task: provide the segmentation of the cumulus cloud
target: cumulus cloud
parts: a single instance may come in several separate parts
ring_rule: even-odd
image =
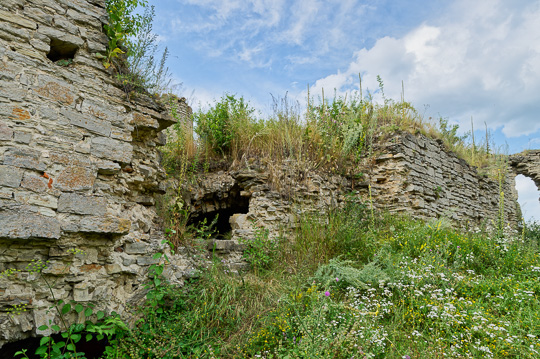
[[[419,107],[429,105],[431,110],[466,126],[473,115],[478,128],[485,120],[492,129],[502,128],[502,132],[509,137],[532,134],[540,129],[540,102],[537,97],[540,92],[540,13],[540,1],[522,1],[510,2],[499,0],[481,0],[473,2],[458,0],[442,18],[427,21],[401,37],[385,37],[377,40],[373,47],[358,50],[346,70],[318,80],[315,84],[315,91],[324,86],[328,90],[335,88],[340,92],[351,90],[357,83],[358,73],[363,73],[363,84],[372,89],[377,89],[376,75],[380,75],[385,82],[385,93],[391,97],[400,98],[402,79],[405,84],[405,97]]]

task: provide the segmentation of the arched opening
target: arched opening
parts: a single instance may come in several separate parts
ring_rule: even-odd
[[[515,180],[516,184],[516,189],[518,192],[518,201],[520,205],[523,217],[527,221],[533,220],[540,221],[540,204],[539,200],[540,196],[540,192],[533,181],[533,180],[527,177],[520,174],[516,176]]]
[[[187,225],[192,225],[199,227],[204,223],[209,226],[215,219],[216,221],[215,226],[212,228],[214,232],[213,239],[226,239],[230,236],[232,229],[229,219],[235,214],[247,214],[249,211],[249,205],[250,197],[242,196],[242,188],[240,188],[238,184],[235,184],[228,192],[226,197],[218,196],[217,194],[208,201],[212,206],[205,206],[207,211],[197,212],[192,213]],[[213,208],[213,210],[208,211],[209,208]]]

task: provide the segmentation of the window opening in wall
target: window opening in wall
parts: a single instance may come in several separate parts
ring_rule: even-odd
[[[54,62],[62,61],[66,63],[70,63],[73,59],[78,49],[78,47],[74,44],[57,39],[51,39],[49,54],[48,52],[47,57]]]
[[[518,192],[518,201],[520,205],[523,217],[526,221],[533,220],[540,221],[540,204],[539,200],[540,196],[540,192],[537,187],[533,180],[527,177],[522,175],[518,175],[515,179],[516,183],[516,189]]]
[[[214,211],[197,214],[192,213],[192,215],[188,224],[200,228],[201,224],[206,220],[206,225],[209,225],[217,217],[217,221],[214,227],[214,233],[211,238],[220,239],[229,239],[232,229],[229,221],[231,216],[235,214],[247,214],[249,210],[249,197],[244,197],[240,195],[241,190],[236,184],[228,194],[227,198],[223,198],[222,200],[216,200],[219,204],[219,209]]]

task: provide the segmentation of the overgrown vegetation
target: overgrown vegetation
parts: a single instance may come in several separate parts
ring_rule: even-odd
[[[149,6],[147,0],[107,0],[106,5],[109,21],[104,27],[108,40],[107,53],[97,55],[102,61],[105,68],[112,67],[119,83],[129,98],[133,92],[161,95],[169,91],[171,82],[166,62],[169,50],[165,48],[160,58],[157,55],[157,36],[151,31],[154,17],[154,6]],[[136,9],[143,9],[143,13],[138,13]]]
[[[272,249],[259,258],[256,246],[247,255],[254,265],[249,273],[231,274],[216,257],[210,266],[201,268],[201,277],[192,279],[181,289],[167,289],[160,312],[150,305],[141,309],[143,318],[135,328],[124,336],[115,348],[116,352],[106,357],[155,358],[438,358],[446,357],[485,358],[517,357],[536,358],[540,349],[540,281],[540,243],[537,223],[528,224],[521,236],[482,232],[458,232],[447,226],[444,220],[427,223],[400,216],[376,213],[373,219],[369,206],[351,201],[344,209],[332,211],[322,216],[309,216],[302,219],[291,240],[274,240]]]
[[[282,99],[274,99],[274,112],[268,119],[257,118],[256,113],[242,97],[226,94],[207,110],[199,110],[193,116],[195,138],[191,126],[179,125],[171,129],[169,142],[164,151],[165,157],[164,163],[169,173],[185,172],[191,168],[195,171],[209,168],[215,163],[223,161],[229,164],[246,166],[253,160],[277,163],[287,159],[301,163],[307,169],[319,168],[344,175],[356,175],[377,152],[379,143],[401,130],[415,134],[421,133],[429,137],[442,140],[446,147],[479,168],[480,172],[497,178],[497,171],[504,167],[503,157],[496,153],[488,132],[484,143],[475,142],[473,130],[464,135],[458,135],[458,125],[449,124],[448,119],[440,118],[436,124],[432,119],[426,120],[411,104],[403,99],[395,101],[385,97],[383,83],[379,77],[379,92],[383,94],[383,102],[376,102],[370,93],[364,97],[361,90],[344,97],[336,96],[330,101],[323,95],[315,102],[310,94],[305,112],[301,115],[299,104],[291,102],[286,96]]]

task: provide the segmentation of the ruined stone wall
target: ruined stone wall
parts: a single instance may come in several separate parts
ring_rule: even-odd
[[[305,165],[289,161],[278,167],[257,163],[239,170],[201,175],[185,185],[184,198],[195,215],[225,211],[238,199],[230,198],[231,189],[236,187],[238,196],[250,201],[247,210],[230,216],[232,234],[229,240],[217,240],[211,244],[235,266],[241,265],[237,252],[243,248],[238,240],[254,238],[257,228],[269,229],[271,238],[281,233],[291,233],[288,229],[295,226],[299,218],[307,212],[320,213],[339,206],[351,195],[366,202],[371,198],[375,207],[393,212],[406,213],[416,218],[426,219],[445,217],[453,220],[456,225],[471,228],[482,226],[492,227],[498,219],[500,194],[498,182],[485,176],[479,175],[476,169],[445,149],[442,143],[420,135],[414,136],[407,133],[399,133],[379,145],[375,150],[377,156],[360,169],[364,174],[355,179],[308,169]],[[514,177],[508,173],[502,188],[504,195],[504,220],[512,227],[516,226],[519,215]]]
[[[420,134],[415,136],[407,133],[401,133],[389,139],[376,150],[379,153],[371,170],[366,171],[366,182],[372,183],[372,193],[374,200],[379,207],[396,212],[407,212],[416,217],[426,219],[445,216],[464,226],[489,225],[498,219],[500,194],[499,182],[479,173],[475,167],[470,166],[467,162],[445,148],[441,140],[432,140]],[[514,177],[507,167],[501,189],[504,194],[504,221],[514,227],[518,224],[520,214]],[[363,189],[364,197],[368,190]]]
[[[162,191],[163,170],[159,166],[158,146],[163,144],[164,135],[159,132],[174,122],[163,106],[142,95],[127,101],[125,95],[116,85],[111,71],[107,71],[96,57],[97,53],[105,53],[107,39],[101,30],[106,18],[105,0],[1,0],[0,5],[0,273],[0,347],[9,341],[46,333],[36,329],[55,317],[55,311],[47,312],[54,300],[46,284],[26,269],[32,261],[49,261],[44,272],[57,299],[96,303],[98,309],[122,313],[130,302],[142,297],[141,290],[153,253],[161,248],[163,235],[155,224],[154,194]],[[26,312],[16,316],[9,315],[8,310],[20,304],[26,306]],[[186,103],[179,101],[180,112],[189,112]],[[7,269],[16,271],[8,276]]]
[[[509,158],[509,162],[511,166],[512,170],[515,175],[521,174],[532,179],[540,192],[540,150],[528,150],[521,153],[512,155]]]

